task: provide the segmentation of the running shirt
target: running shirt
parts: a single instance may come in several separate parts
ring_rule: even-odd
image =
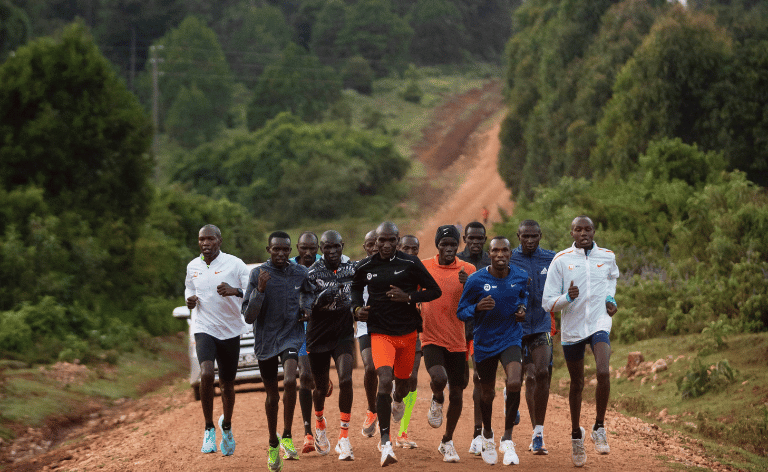
[[[500,353],[512,345],[521,346],[522,332],[522,325],[515,320],[515,312],[520,304],[526,305],[528,296],[527,287],[528,274],[516,266],[511,266],[509,274],[505,278],[501,279],[494,276],[489,272],[487,267],[476,272],[467,279],[458,307],[457,316],[461,321],[474,320],[474,349],[475,361],[479,362]],[[475,308],[479,301],[490,294],[495,302],[495,307],[491,310],[475,313]]]
[[[228,339],[247,333],[248,327],[241,314],[242,299],[237,296],[230,296],[224,297],[218,294],[217,286],[223,282],[235,288],[247,288],[249,270],[242,260],[232,255],[220,251],[218,256],[213,260],[209,266],[205,263],[202,254],[191,261],[187,266],[185,281],[185,299],[196,294],[198,298],[197,306],[192,312],[192,325],[193,333],[204,333],[221,340]]]
[[[350,289],[355,270],[353,262],[341,262],[336,271],[330,270],[326,265],[325,260],[321,258],[310,267],[308,273],[308,280],[313,289],[307,295],[311,300],[303,305],[310,305],[323,290],[330,288],[337,290],[338,295],[331,306],[327,309],[313,309],[307,327],[307,351],[312,353],[319,352],[326,352],[334,349],[340,340],[347,338],[351,340],[354,334],[353,316],[350,308],[351,304]]]
[[[400,251],[396,251],[391,258],[385,260],[377,253],[362,260],[358,263],[351,288],[353,309],[365,305],[371,306],[367,322],[368,334],[377,333],[395,336],[405,335],[422,328],[422,319],[416,303],[431,301],[441,296],[440,288],[419,259],[415,256],[408,255]],[[411,296],[411,301],[407,303],[391,301],[385,293],[390,290],[390,286],[398,287]],[[363,299],[363,290],[366,286],[370,297],[366,303]]]
[[[534,334],[552,332],[552,318],[549,312],[542,307],[542,296],[549,266],[555,255],[553,251],[546,250],[539,247],[530,255],[525,255],[520,246],[512,251],[510,263],[519,267],[528,273],[530,281],[528,302],[526,306],[526,319],[522,324],[523,336]]]
[[[455,316],[464,285],[459,282],[459,273],[463,267],[466,273],[470,275],[476,271],[472,264],[456,259],[449,265],[439,265],[439,254],[432,258],[423,260],[424,265],[440,287],[442,294],[439,298],[430,302],[422,303],[421,315],[423,319],[423,331],[421,335],[422,345],[434,344],[445,348],[451,352],[466,352],[467,348],[464,323]]]
[[[301,308],[309,308],[300,304],[301,292],[310,292],[311,288],[307,281],[307,268],[298,264],[288,264],[283,268],[276,268],[269,259],[268,261],[252,270],[242,306],[242,313],[246,318],[255,314],[256,318],[253,323],[254,351],[258,360],[267,360],[290,348],[298,352],[305,339],[305,331],[303,323],[299,321],[301,314]],[[271,277],[263,294],[257,290],[260,271],[268,271]]]

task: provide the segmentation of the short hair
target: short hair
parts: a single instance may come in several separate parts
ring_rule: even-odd
[[[321,238],[319,244],[322,244],[323,241],[327,241],[329,237],[333,236],[338,237],[339,241],[343,243],[343,239],[341,235],[338,231],[332,230],[328,230],[324,232],[323,232],[321,236]]]
[[[303,231],[299,236],[297,240],[297,242],[301,240],[301,238],[305,235],[310,235],[315,239],[316,243],[320,244],[319,243],[319,240],[317,236],[314,232],[310,231]]]
[[[523,227],[535,227],[539,229],[539,231],[541,231],[541,227],[537,221],[530,219],[528,219],[521,222],[518,227],[518,230]]]
[[[402,236],[400,239],[400,244],[402,244],[402,240],[406,238],[411,238],[415,240],[418,246],[419,244],[420,246],[420,242],[419,240],[415,235],[411,234],[409,234]]]
[[[491,239],[491,242],[495,240],[505,240],[509,242],[509,238],[508,238],[505,236],[501,235],[497,235]]]
[[[268,246],[272,246],[272,240],[275,238],[288,239],[290,242],[290,238],[289,234],[283,231],[275,231],[269,235],[268,240]]]
[[[469,229],[472,228],[477,228],[482,229],[484,234],[486,233],[486,227],[480,222],[476,221],[472,221],[465,226],[464,231],[464,236],[466,236]]]
[[[385,221],[380,224],[376,229],[377,237],[380,229],[387,228],[392,231],[399,236],[399,230],[396,224],[390,221]]]
[[[208,229],[214,232],[214,235],[221,241],[222,237],[220,229],[216,226],[212,224],[206,224],[199,230],[201,231],[204,229]]]

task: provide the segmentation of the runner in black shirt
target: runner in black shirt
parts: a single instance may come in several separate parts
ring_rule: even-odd
[[[415,303],[432,301],[441,295],[441,290],[419,259],[396,250],[399,239],[399,230],[394,223],[384,222],[377,229],[377,245],[379,252],[363,260],[357,265],[352,287],[352,306],[358,319],[366,321],[371,338],[373,359],[376,366],[379,383],[377,399],[377,412],[381,437],[380,446],[382,467],[396,462],[390,439],[390,414],[399,422],[403,412],[402,398],[408,394],[408,380],[412,371],[417,333],[422,321]],[[369,298],[366,307],[363,302],[363,290],[368,287]],[[394,409],[391,396],[393,378],[396,386]]]

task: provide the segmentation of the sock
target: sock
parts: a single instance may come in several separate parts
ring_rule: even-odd
[[[272,448],[275,448],[279,446],[279,440],[277,439],[275,439],[274,445],[271,439],[269,442],[269,446]]]
[[[450,438],[446,435],[443,435],[442,440],[441,440],[443,444],[445,444],[452,440],[452,438]]]
[[[221,429],[226,431],[227,430],[231,430],[231,422],[226,422],[222,421]]]
[[[600,428],[604,428],[604,423],[602,422],[596,422],[594,426],[593,427],[593,431],[597,431]]]
[[[543,435],[543,425],[536,425],[534,429],[534,434],[539,435]]]
[[[282,435],[281,438],[292,438],[291,433],[291,431],[288,431],[284,430]]]
[[[214,427],[214,424],[212,422],[210,423],[206,422],[205,427],[206,430],[215,428]]]
[[[340,434],[339,438],[348,438],[348,432],[351,413],[347,413],[341,412],[340,415]]]
[[[482,431],[482,427],[477,425],[474,428],[473,437],[475,437],[480,436]]]
[[[324,417],[324,411],[322,410],[320,411],[315,411],[316,420],[316,424],[315,425],[316,429],[325,429],[326,427],[326,423]]]
[[[583,439],[581,434],[581,430],[579,428],[578,430],[572,431],[572,439],[578,440],[579,439]]]
[[[417,395],[417,391],[412,391],[404,398],[404,402],[405,406],[403,418],[401,419],[399,433],[401,435],[408,432],[407,431],[411,415],[414,408]]]
[[[298,392],[298,396],[304,427],[304,434],[312,434],[311,426],[312,404],[312,394],[310,389],[299,388]]]
[[[391,403],[391,396],[388,394],[377,394],[377,412],[379,423],[379,427],[382,443],[383,444],[390,440]]]

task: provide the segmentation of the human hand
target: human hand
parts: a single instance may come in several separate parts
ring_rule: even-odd
[[[355,311],[355,316],[358,321],[366,322],[368,318],[370,307],[371,306],[361,306],[363,307],[358,307]]]
[[[465,284],[466,281],[468,277],[468,274],[465,272],[464,267],[463,265],[458,273],[459,281],[462,285]]]
[[[607,312],[610,317],[614,316],[618,310],[617,306],[614,304],[610,302],[606,302],[606,308]]]
[[[490,294],[480,300],[476,306],[475,312],[486,311],[492,310],[495,306],[495,301]]]
[[[514,314],[515,316],[516,321],[521,322],[523,322],[525,319],[526,310],[525,306],[521,304],[518,307]]]
[[[409,295],[401,289],[390,284],[390,290],[386,292],[388,298],[392,301],[398,302],[402,302],[406,303],[410,301]]]
[[[575,286],[573,281],[572,280],[568,289],[568,295],[571,300],[575,300],[579,295],[579,290],[578,286]]]
[[[225,297],[226,296],[233,296],[238,294],[238,290],[225,282],[223,282],[217,286],[217,293],[221,296]]]
[[[193,309],[197,306],[198,298],[195,294],[186,299],[186,305],[189,310]]]
[[[264,293],[266,289],[267,282],[271,279],[271,275],[266,270],[262,270],[259,274],[258,280],[257,291],[261,293]]]

